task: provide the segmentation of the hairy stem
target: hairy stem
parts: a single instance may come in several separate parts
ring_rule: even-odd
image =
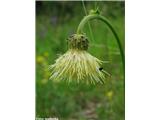
[[[80,34],[84,32],[82,31],[84,27],[85,24],[90,20],[97,19],[103,21],[111,30],[113,34],[116,39],[116,41],[118,45],[120,52],[123,66],[124,72],[124,78],[125,76],[125,57],[121,43],[119,38],[116,32],[111,24],[104,16],[97,14],[90,14],[92,15],[88,15],[83,18],[80,23],[77,30],[77,34]]]

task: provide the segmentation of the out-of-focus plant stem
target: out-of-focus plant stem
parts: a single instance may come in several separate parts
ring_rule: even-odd
[[[96,19],[103,21],[111,30],[113,34],[116,39],[116,41],[118,45],[120,52],[123,66],[124,74],[124,78],[125,76],[125,57],[121,43],[117,33],[116,32],[112,25],[109,21],[108,19],[101,15],[94,13],[96,14],[91,14],[84,17],[81,21],[79,25],[77,30],[77,34],[80,34],[84,32],[82,31],[84,27],[84,26],[87,22],[91,20]]]
[[[93,33],[91,27],[91,25],[88,20],[88,25],[91,37],[91,40],[95,41],[94,40]],[[86,16],[87,16],[87,12],[84,2],[84,0],[82,0],[82,5]]]

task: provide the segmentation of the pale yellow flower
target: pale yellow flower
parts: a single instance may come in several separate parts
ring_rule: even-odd
[[[107,74],[109,75],[106,71],[105,72],[101,66],[104,61],[102,61],[93,56],[86,51],[88,48],[88,42],[87,38],[83,35],[79,35],[75,34],[69,38],[69,50],[64,54],[59,57],[55,62],[55,64],[51,65],[50,65],[49,69],[52,70],[51,76],[50,79],[57,80],[65,80],[69,82],[74,81],[80,82],[93,83],[93,84],[97,82],[104,83],[105,77],[106,79],[105,75]]]
[[[112,90],[110,92],[109,90],[106,94],[106,95],[110,101],[112,99],[113,95],[114,94]]]
[[[40,63],[44,62],[44,57],[39,55],[39,56],[36,57],[36,62],[39,63]]]

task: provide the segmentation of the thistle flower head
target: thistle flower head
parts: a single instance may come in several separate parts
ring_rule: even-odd
[[[93,83],[93,84],[97,82],[103,83],[105,79],[105,74],[109,74],[106,71],[105,72],[101,66],[104,61],[102,61],[93,56],[86,51],[88,48],[88,44],[89,44],[88,40],[86,36],[81,34],[73,34],[75,35],[71,35],[68,39],[68,42],[69,50],[64,54],[59,57],[55,62],[55,64],[51,65],[50,65],[49,69],[52,71],[50,79],[57,80],[65,80],[69,82],[74,81],[80,82]]]

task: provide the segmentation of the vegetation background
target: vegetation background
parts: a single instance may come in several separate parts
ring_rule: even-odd
[[[90,21],[92,32],[92,34],[90,33],[88,25],[85,26],[85,31],[90,40],[90,44],[88,52],[100,59],[109,61],[109,64],[104,64],[103,68],[111,74],[111,78],[107,78],[105,84],[90,85],[80,84],[67,84],[63,82],[56,83],[49,80],[49,73],[46,69],[46,66],[54,63],[59,54],[64,54],[67,50],[66,38],[70,35],[76,32],[77,27],[81,20],[85,15],[81,1],[71,2],[73,1],[36,1],[36,117],[44,118],[53,117],[57,117],[61,120],[124,120],[124,81],[122,64],[119,50],[115,39],[112,33],[106,26],[103,22],[96,20]],[[124,49],[125,38],[124,37],[124,17],[125,17],[124,13],[125,9],[124,5],[124,1],[100,1],[96,2],[92,1],[84,1],[88,13],[89,9],[94,9],[95,5],[100,7],[101,14],[108,18],[113,25],[117,32],[120,38],[122,44]]]

